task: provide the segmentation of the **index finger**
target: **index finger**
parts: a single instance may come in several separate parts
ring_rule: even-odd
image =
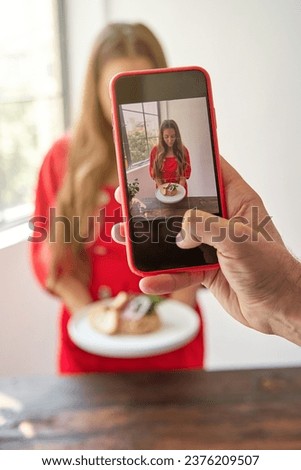
[[[203,283],[205,272],[184,272],[186,273],[170,274],[161,274],[153,276],[145,277],[140,280],[139,285],[142,291],[147,294],[167,294],[189,286],[195,285],[199,285]]]

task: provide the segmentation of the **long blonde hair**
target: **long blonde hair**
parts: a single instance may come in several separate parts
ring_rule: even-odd
[[[74,239],[74,215],[79,222],[80,234],[89,235],[89,216],[93,215],[98,205],[99,191],[116,172],[116,159],[111,157],[115,155],[112,134],[111,123],[106,120],[98,95],[99,82],[103,68],[109,60],[118,58],[142,56],[150,59],[154,68],[166,67],[166,60],[162,49],[156,37],[144,24],[113,23],[106,26],[96,39],[89,61],[84,85],[82,105],[78,121],[73,132],[69,150],[67,169],[63,184],[57,198],[57,214],[68,219],[69,230],[66,234],[66,228],[59,224],[50,228],[50,232],[55,238],[55,242],[52,247],[53,251],[48,282],[50,290],[59,273],[71,271],[87,283],[89,279],[89,264],[84,244]],[[69,243],[66,244],[66,235]]]

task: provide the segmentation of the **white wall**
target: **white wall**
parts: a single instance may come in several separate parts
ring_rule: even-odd
[[[65,2],[66,18],[67,39],[68,55],[68,66],[70,102],[70,113],[72,121],[76,117],[80,104],[82,87],[88,59],[90,51],[96,36],[106,23],[106,18],[107,14],[106,10],[107,2],[104,0],[60,0]]]
[[[104,22],[103,14],[108,10],[111,20],[142,21],[149,25],[163,42],[171,65],[201,65],[208,69],[211,75],[218,123],[220,150],[229,160],[260,193],[290,249],[297,255],[301,256],[299,204],[301,199],[300,170],[301,141],[300,137],[301,107],[301,8],[299,0],[166,0],[154,8],[154,0],[88,0],[66,0],[68,14],[70,57],[70,89],[72,97],[72,113],[77,107],[83,72],[92,39]],[[1,296],[0,319],[0,338],[1,346],[0,375],[54,373],[57,303],[39,289],[31,273],[27,258],[27,244],[23,242],[0,251],[0,282]],[[301,364],[301,349],[279,338],[267,337],[238,325],[227,316],[209,293],[201,292],[200,296],[204,309],[207,332],[207,363],[209,368],[257,367],[262,365]]]
[[[56,350],[57,316],[58,304],[56,300],[41,290],[35,281],[29,266],[28,243],[24,241],[0,250],[0,280],[1,292],[0,315],[0,375],[8,375],[41,374],[54,373],[56,368]]]

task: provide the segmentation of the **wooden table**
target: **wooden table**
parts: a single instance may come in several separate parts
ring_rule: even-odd
[[[185,197],[179,202],[167,204],[160,201],[155,197],[140,198],[140,200],[144,206],[139,207],[139,204],[134,204],[131,210],[131,214],[133,217],[140,216],[150,219],[161,217],[182,217],[188,209],[197,208],[213,214],[218,213],[218,199],[215,197],[211,197]]]
[[[117,375],[110,374],[62,377],[0,378],[0,405],[0,449],[137,449],[301,449],[301,368],[281,369],[212,372],[196,371],[186,371],[148,374],[144,373]],[[11,408],[7,405],[11,399]]]

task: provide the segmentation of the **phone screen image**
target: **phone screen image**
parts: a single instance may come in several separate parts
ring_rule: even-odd
[[[127,208],[132,261],[138,271],[147,272],[217,265],[216,250],[210,246],[203,244],[193,249],[183,250],[177,247],[175,239],[181,228],[183,216],[188,209],[200,209],[216,215],[223,215],[216,162],[217,147],[214,140],[215,123],[211,117],[206,76],[198,70],[181,71],[165,73],[143,74],[120,77],[115,84],[118,110],[118,126],[120,134],[124,183],[126,190]]]

